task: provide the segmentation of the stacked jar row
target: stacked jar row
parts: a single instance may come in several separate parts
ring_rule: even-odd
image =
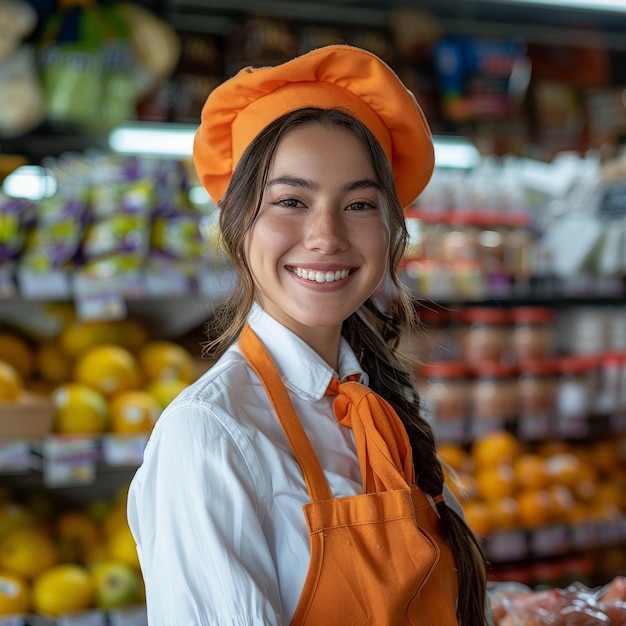
[[[469,307],[459,312],[427,310],[420,312],[423,329],[409,338],[407,346],[422,363],[416,377],[425,416],[432,422],[440,439],[464,443],[486,432],[514,425],[520,436],[527,439],[550,437],[585,437],[595,416],[611,416],[614,429],[621,429],[626,415],[626,345],[616,335],[609,339],[613,346],[597,344],[582,351],[582,344],[568,343],[560,334],[573,333],[575,316],[568,314],[559,319],[552,309],[544,307],[520,307],[508,308]],[[616,319],[624,319],[624,310],[615,310]]]

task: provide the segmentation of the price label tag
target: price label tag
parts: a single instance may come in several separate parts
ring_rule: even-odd
[[[7,264],[3,264],[0,268],[0,298],[12,298],[16,296],[17,291],[14,279],[14,270]]]
[[[77,296],[75,300],[75,308],[77,316],[82,320],[119,320],[124,319],[127,315],[127,308],[125,298],[119,293],[103,293]]]
[[[24,298],[43,299],[68,299],[71,295],[71,285],[70,274],[64,270],[55,270],[38,272],[25,268],[20,268],[17,275],[20,293]]]
[[[110,626],[148,626],[146,606],[140,606],[138,607],[127,607],[111,611],[109,614],[109,620]]]
[[[18,616],[8,616],[6,617],[0,617],[0,626],[26,626],[25,618]]]
[[[11,472],[25,472],[31,468],[31,459],[30,446],[28,441],[12,441],[0,442],[0,472],[10,473]]]
[[[92,438],[74,437],[49,437],[43,443],[43,478],[46,485],[52,487],[56,487],[89,484],[95,482],[98,454],[96,440]]]
[[[139,466],[143,459],[143,455],[144,449],[148,440],[148,434],[123,437],[119,435],[105,436],[102,440],[103,447],[102,450],[104,462],[108,465],[118,467]]]
[[[487,549],[489,556],[492,560],[501,562],[523,558],[528,552],[528,545],[525,533],[521,531],[503,531],[494,533],[490,537],[487,545]]]
[[[106,626],[106,617],[104,613],[100,611],[89,611],[71,615],[61,616],[57,621],[58,626]]]
[[[568,536],[567,529],[563,526],[558,525],[535,530],[531,535],[530,545],[533,553],[539,556],[544,556],[556,554],[560,554],[568,548]]]

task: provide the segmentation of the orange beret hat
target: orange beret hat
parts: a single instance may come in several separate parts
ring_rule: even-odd
[[[419,195],[429,181],[434,165],[434,152],[430,130],[424,115],[415,98],[391,68],[375,55],[363,49],[346,45],[330,45],[312,51],[277,66],[256,68],[246,67],[214,89],[210,94],[202,110],[200,127],[195,134],[193,152],[194,163],[201,181],[214,201],[219,201],[225,192],[234,169],[244,150],[263,128],[284,114],[304,107],[337,108],[349,113],[365,124],[376,137],[392,166],[400,201],[405,208]]]

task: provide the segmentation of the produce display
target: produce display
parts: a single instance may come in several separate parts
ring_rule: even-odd
[[[39,492],[21,496],[4,489],[0,495],[0,616],[35,613],[52,617],[90,609],[99,609],[103,611],[141,604],[146,600],[134,542],[126,521],[126,489],[122,487],[111,501],[89,500],[81,507],[59,507],[51,492]]]

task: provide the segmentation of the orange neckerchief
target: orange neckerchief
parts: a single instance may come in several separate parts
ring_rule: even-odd
[[[351,381],[340,383],[338,379],[332,378],[326,393],[330,395],[336,395],[333,405],[335,416],[341,425],[352,428],[362,477],[364,493],[369,493],[405,489],[414,484],[415,478],[411,446],[404,426],[393,407],[384,399],[367,387],[357,382]]]

